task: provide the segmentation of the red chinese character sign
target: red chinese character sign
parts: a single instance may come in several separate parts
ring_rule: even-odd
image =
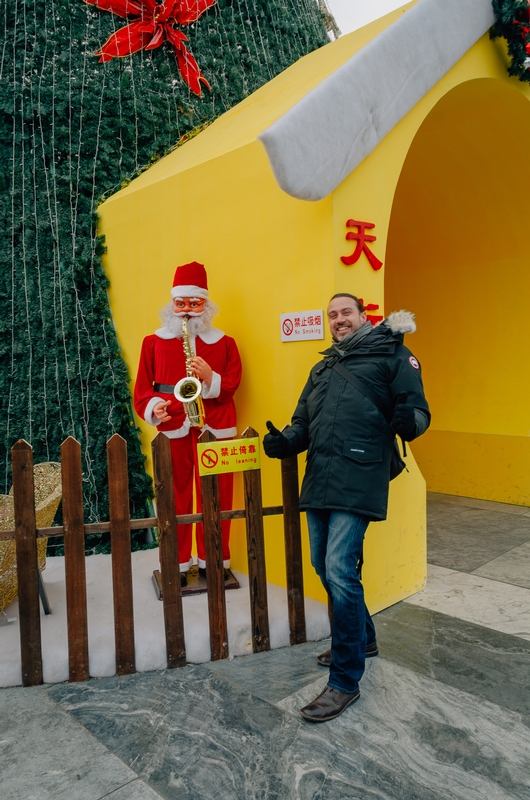
[[[358,262],[363,252],[373,269],[377,271],[383,266],[383,261],[382,263],[367,245],[376,241],[377,237],[366,232],[375,228],[375,223],[358,221],[350,218],[346,223],[346,228],[356,228],[357,230],[350,230],[346,235],[346,240],[351,240],[356,241],[356,245],[352,254],[348,256],[342,256],[341,261],[348,266],[350,266]]]
[[[383,315],[375,315],[367,312],[367,321],[371,322],[373,327],[384,319]],[[359,301],[363,306],[364,311],[369,312],[379,310],[380,306],[377,304],[370,303],[365,305],[363,299],[359,297]]]

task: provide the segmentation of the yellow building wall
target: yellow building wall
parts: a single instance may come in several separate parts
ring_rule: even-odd
[[[427,391],[433,414],[433,425],[426,435],[412,446],[431,490],[530,506],[530,376],[526,362],[527,321],[530,315],[530,283],[528,237],[530,165],[519,155],[520,143],[530,136],[530,102],[516,84],[489,78],[465,82],[446,95],[426,119],[411,146],[396,190],[389,232],[386,281],[387,299],[394,306],[407,305],[417,313],[418,333],[414,337],[414,349],[423,366]]]
[[[244,366],[243,382],[236,396],[239,432],[250,424],[263,436],[267,418],[279,426],[288,422],[308,373],[326,342],[280,343],[279,314],[325,307],[331,294],[348,290],[391,311],[397,295],[391,282],[391,307],[385,301],[385,273],[399,274],[404,264],[392,257],[382,270],[374,273],[363,255],[359,264],[346,268],[339,259],[353,249],[346,239],[346,220],[351,217],[376,223],[373,251],[386,262],[387,235],[396,188],[410,145],[430,111],[452,88],[474,77],[493,76],[506,85],[502,52],[484,37],[407,116],[331,196],[315,204],[293,199],[278,189],[261,144],[254,137],[276,117],[275,100],[283,112],[288,105],[289,73],[293,70],[296,99],[314,86],[318,74],[324,77],[404,11],[335,42],[308,57],[307,81],[304,92],[304,59],[100,206],[100,231],[105,235],[108,251],[105,264],[111,283],[110,300],[118,335],[131,375],[135,374],[142,338],[159,326],[157,311],[167,302],[175,265],[195,259],[207,264],[211,296],[222,308],[215,324],[237,339]],[[371,525],[367,534],[364,580],[369,608],[375,612],[422,588],[426,574],[425,481],[410,454],[408,471],[391,484],[388,521]],[[284,546],[281,518],[265,519],[268,581],[285,586]],[[262,473],[265,505],[277,505],[281,500],[279,463],[264,458]],[[234,522],[231,541],[233,567],[246,572],[245,526]],[[323,590],[309,563],[307,536],[304,528],[304,563],[306,595],[324,600]],[[141,423],[144,450],[148,456],[154,429]],[[236,476],[236,507],[242,507],[241,476]],[[407,296],[404,305],[415,310],[414,301]],[[416,351],[416,334],[406,341]],[[299,458],[301,472],[305,458]]]
[[[101,226],[108,248],[106,266],[111,282],[110,297],[113,316],[125,358],[134,376],[143,337],[159,327],[158,310],[169,301],[174,270],[177,264],[197,259],[208,266],[210,296],[222,309],[214,323],[237,340],[244,368],[243,381],[236,395],[239,433],[250,424],[263,436],[268,418],[281,427],[289,421],[300,391],[325,342],[302,342],[292,346],[280,343],[279,313],[316,308],[333,293],[333,270],[331,197],[313,205],[297,201],[280,191],[271,173],[264,150],[258,141],[145,188],[140,192],[125,193],[101,207]],[[281,585],[286,585],[282,518],[265,518],[268,580]],[[265,505],[281,504],[280,462],[262,458],[263,496]],[[231,546],[233,568],[247,572],[245,525],[239,521],[232,523]],[[150,458],[150,442],[156,429],[138,420],[145,454]],[[321,592],[309,565],[306,547],[307,591],[311,596]],[[243,508],[242,475],[236,475],[235,507]]]

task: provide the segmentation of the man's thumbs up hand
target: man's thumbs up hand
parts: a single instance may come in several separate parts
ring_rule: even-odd
[[[268,457],[281,459],[290,455],[290,448],[288,439],[275,427],[271,421],[267,421],[266,425],[269,432],[263,439],[263,447],[265,452]]]

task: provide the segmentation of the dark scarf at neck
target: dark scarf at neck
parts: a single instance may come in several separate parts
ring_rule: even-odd
[[[358,343],[373,330],[372,322],[367,321],[362,327],[339,342],[334,340],[333,342],[332,349],[335,350],[341,357],[349,351],[356,347]]]

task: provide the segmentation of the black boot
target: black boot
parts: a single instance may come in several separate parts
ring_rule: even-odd
[[[188,583],[187,572],[180,572],[180,582],[181,588],[187,587]]]

